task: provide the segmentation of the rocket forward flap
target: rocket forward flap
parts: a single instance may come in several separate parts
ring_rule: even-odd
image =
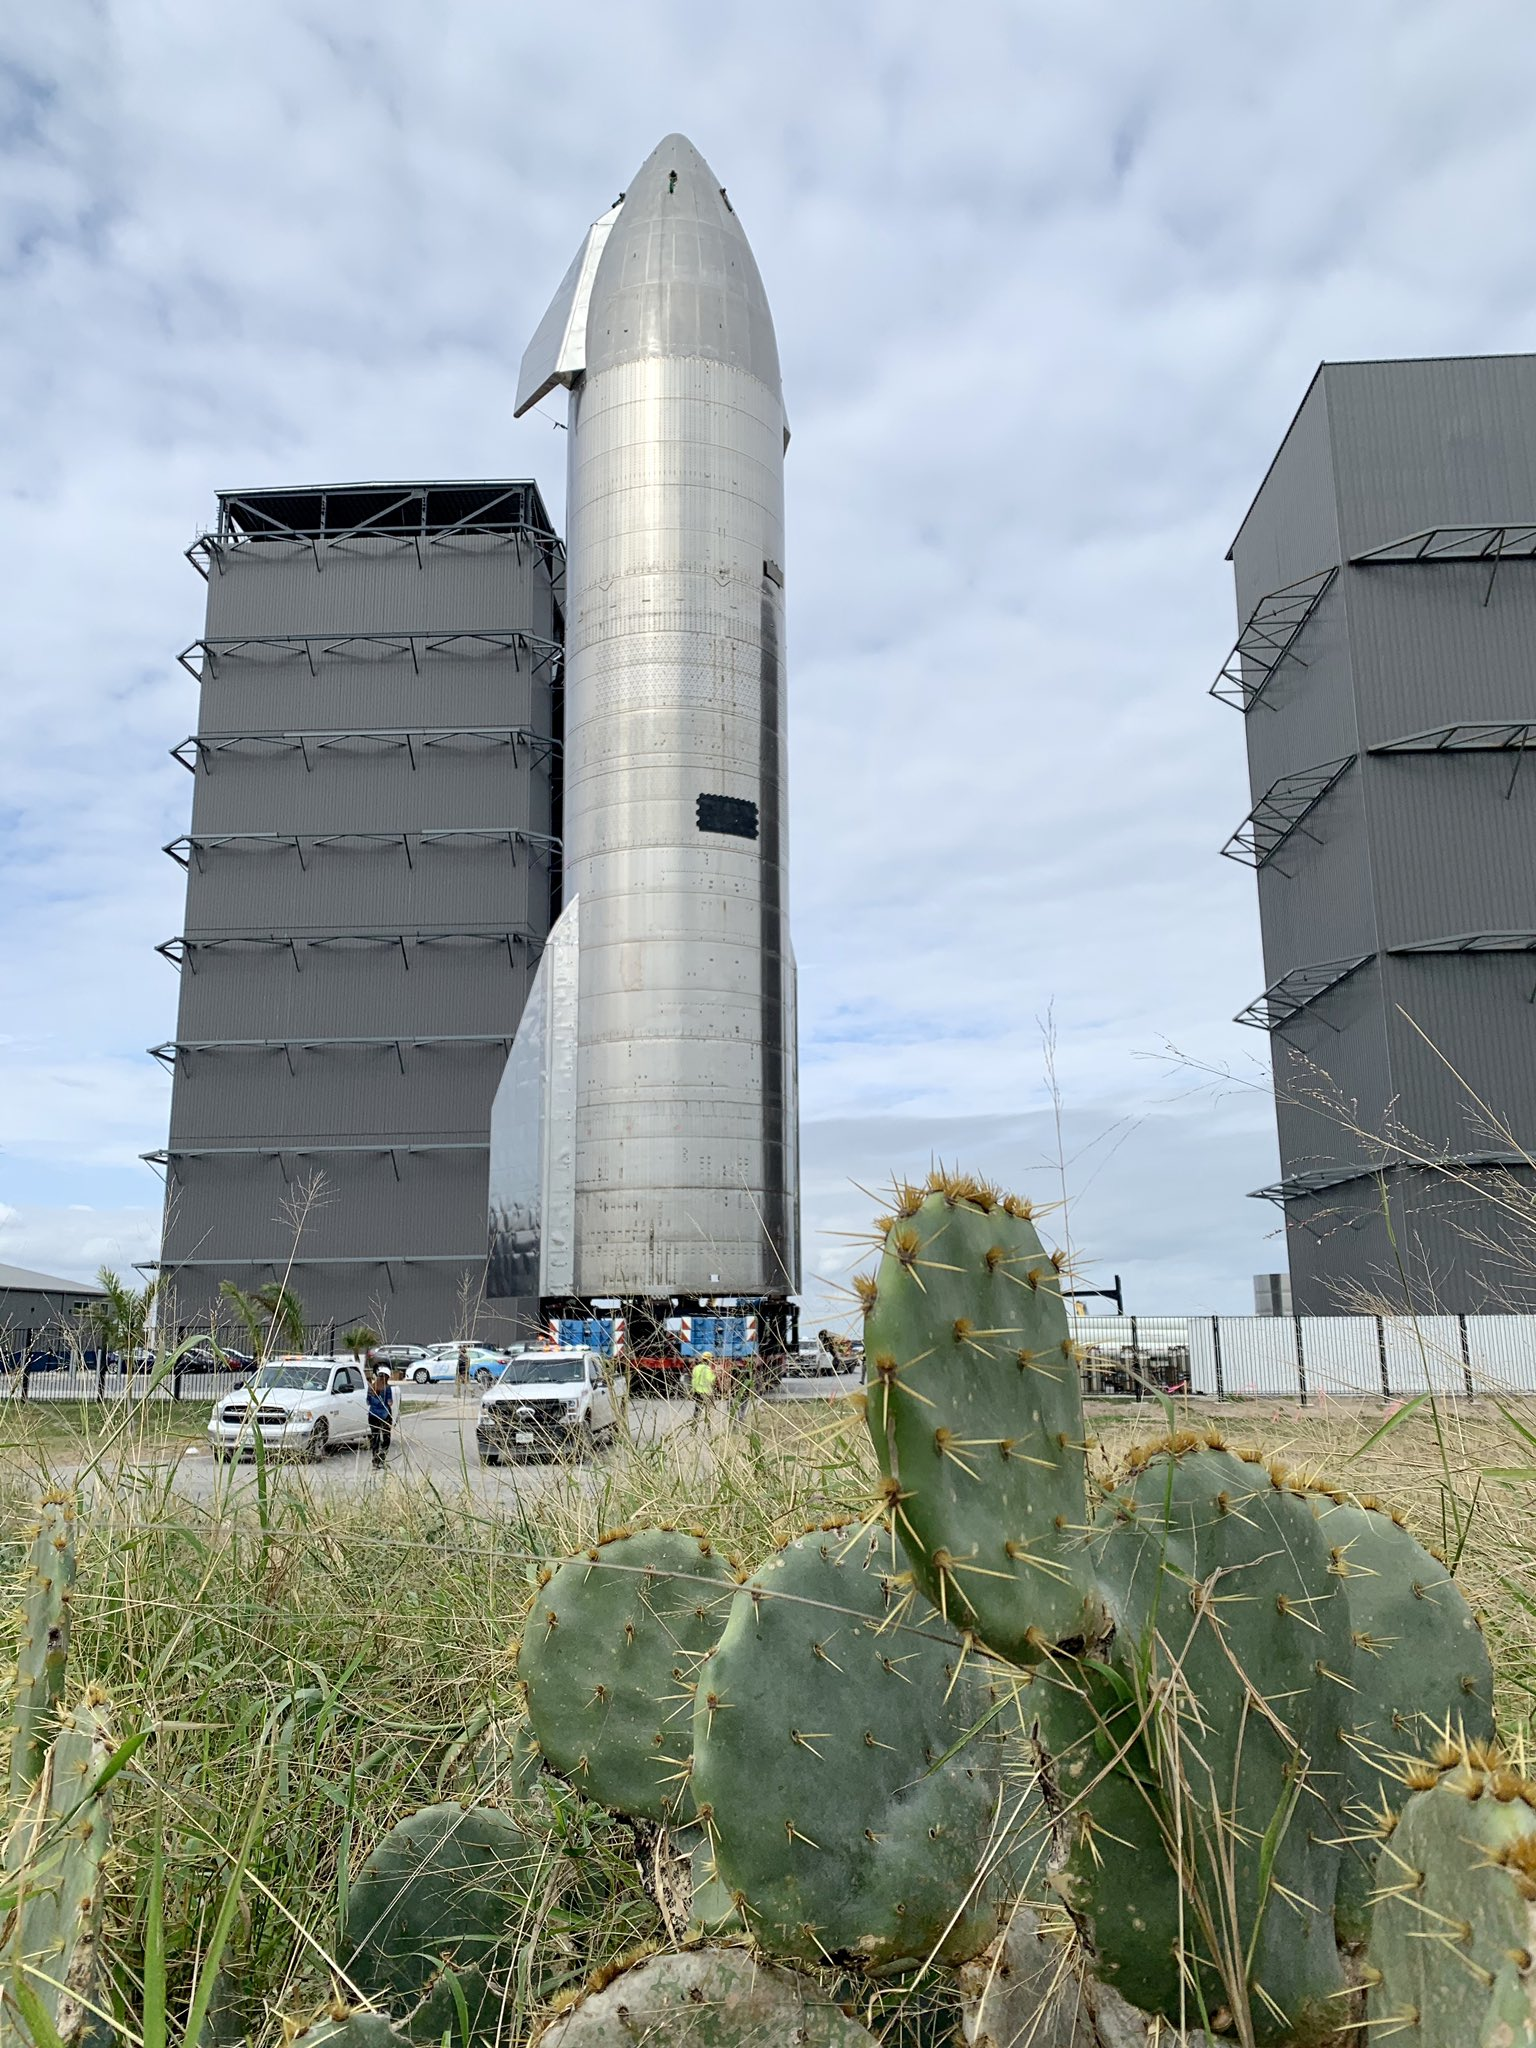
[[[593,280],[610,231],[621,209],[616,204],[590,228],[523,355],[513,416],[520,417],[558,385],[571,386],[586,367],[586,327]]]

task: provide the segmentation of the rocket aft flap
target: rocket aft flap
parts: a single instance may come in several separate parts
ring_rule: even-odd
[[[783,610],[783,459],[787,438],[772,317],[750,247],[720,182],[687,139],[671,135],[651,154],[618,204],[591,228],[522,360],[518,415],[564,384],[569,394],[564,777],[564,909],[545,950],[494,1106],[491,1139],[491,1293],[591,1299],[793,1295],[800,1284],[795,973],[788,928]]]

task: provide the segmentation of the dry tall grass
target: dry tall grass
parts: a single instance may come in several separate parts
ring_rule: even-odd
[[[172,2021],[191,2004],[220,1902],[237,1879],[240,1895],[212,2013],[217,2029],[278,2041],[283,2017],[307,2017],[333,1992],[337,1914],[360,1860],[402,1810],[443,1795],[492,1796],[506,1789],[516,1643],[539,1569],[615,1525],[654,1519],[706,1526],[723,1548],[752,1563],[784,1532],[869,1503],[874,1468],[861,1423],[850,1410],[755,1409],[741,1426],[624,1440],[594,1467],[528,1471],[495,1502],[388,1477],[376,1488],[319,1492],[303,1468],[284,1468],[204,1504],[179,1491],[157,1435],[73,1445],[55,1431],[13,1435],[0,1485],[0,1555],[15,1568],[39,1483],[70,1476],[81,1494],[82,1559],[74,1609],[73,1682],[97,1677],[109,1694],[119,1734],[148,1733],[120,1782],[109,1890],[110,1944],[123,2016],[137,2012],[156,1844],[163,1847],[165,1947]],[[1231,1435],[1407,1508],[1416,1531],[1445,1552],[1489,1623],[1505,1734],[1528,1735],[1536,1689],[1536,1594],[1529,1565],[1536,1443],[1521,1415],[1492,1408],[1415,1409],[1383,1434],[1381,1411],[1330,1406],[1326,1413],[1257,1405],[1210,1413]],[[518,1806],[526,1838],[523,1971],[508,2018],[507,2048],[520,2048],[543,2001],[659,1928],[634,1830],[558,1787]],[[897,1986],[860,1999],[890,2043],[944,2040],[955,2015],[948,1991]],[[1129,1440],[1167,1427],[1161,1410],[1094,1416],[1106,1460]]]

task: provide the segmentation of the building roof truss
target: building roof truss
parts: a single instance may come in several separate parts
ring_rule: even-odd
[[[1268,864],[1286,841],[1299,829],[1316,843],[1316,835],[1306,831],[1304,821],[1312,813],[1358,758],[1351,755],[1276,779],[1221,850],[1224,856],[1257,870]]]
[[[1489,572],[1482,603],[1489,604],[1498,570],[1503,561],[1536,561],[1536,520],[1475,525],[1451,525],[1432,527],[1350,557],[1352,567],[1440,564],[1487,565]]]
[[[408,866],[414,869],[416,849],[462,841],[507,847],[515,866],[519,845],[538,858],[549,860],[559,855],[560,842],[550,836],[501,827],[428,828],[414,832],[364,829],[305,834],[259,831],[180,835],[162,849],[185,869],[194,861],[202,873],[205,853],[233,846],[254,845],[293,849],[303,870],[308,868],[307,853],[323,847],[352,843],[399,845],[404,851]]]
[[[353,944],[398,947],[405,970],[410,971],[410,946],[457,943],[490,943],[505,946],[509,967],[515,963],[517,948],[541,949],[543,941],[526,928],[495,929],[463,927],[449,930],[404,932],[356,929],[295,933],[249,931],[198,936],[178,935],[158,945],[155,950],[179,969],[185,964],[196,974],[196,953],[242,946],[290,951],[296,971],[302,971],[298,950]]]
[[[1276,1031],[1350,976],[1375,956],[1370,953],[1353,958],[1310,964],[1293,969],[1280,978],[1236,1015],[1233,1021],[1252,1027]]]
[[[1304,667],[1294,649],[1297,641],[1339,573],[1336,564],[1262,596],[1249,616],[1208,694],[1247,713],[1258,702],[1277,669],[1288,657]]]
[[[528,485],[518,480],[487,496],[461,486],[455,495],[473,499],[467,511],[447,522],[429,517],[429,485],[289,493],[222,494],[218,527],[200,534],[186,551],[187,558],[206,580],[212,567],[223,573],[227,557],[252,547],[285,546],[311,553],[317,573],[323,571],[324,553],[364,541],[414,548],[419,567],[424,565],[423,549],[473,537],[513,545],[519,554],[528,543],[545,556],[557,557],[564,552],[558,537],[547,527],[528,522]],[[316,523],[303,523],[281,516],[272,507],[278,503],[307,505]],[[366,516],[342,516],[334,525],[329,516],[332,499],[344,505],[372,504]],[[396,516],[417,505],[420,518],[410,524]]]
[[[220,662],[239,659],[306,660],[312,678],[318,678],[319,662],[369,658],[388,660],[408,655],[418,676],[424,659],[443,657],[465,659],[484,654],[512,654],[515,669],[525,657],[533,675],[548,667],[559,669],[563,653],[561,643],[517,629],[462,628],[427,632],[361,633],[293,635],[252,635],[196,640],[181,651],[177,661],[200,683],[206,674],[217,679]]]

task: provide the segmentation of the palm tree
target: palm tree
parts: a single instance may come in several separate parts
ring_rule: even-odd
[[[302,1302],[293,1290],[279,1282],[269,1282],[249,1293],[227,1279],[220,1283],[220,1298],[228,1302],[246,1332],[254,1360],[261,1364],[274,1349],[300,1350],[304,1343],[305,1319]]]
[[[381,1342],[378,1333],[366,1326],[360,1326],[344,1332],[342,1339],[344,1348],[353,1356],[354,1360],[360,1361]]]
[[[157,1280],[151,1280],[141,1289],[131,1288],[111,1267],[103,1266],[96,1277],[103,1294],[86,1312],[84,1320],[95,1339],[98,1353],[98,1379],[104,1375],[106,1353],[116,1352],[125,1362],[125,1370],[131,1372],[142,1349],[146,1348],[158,1286]]]

